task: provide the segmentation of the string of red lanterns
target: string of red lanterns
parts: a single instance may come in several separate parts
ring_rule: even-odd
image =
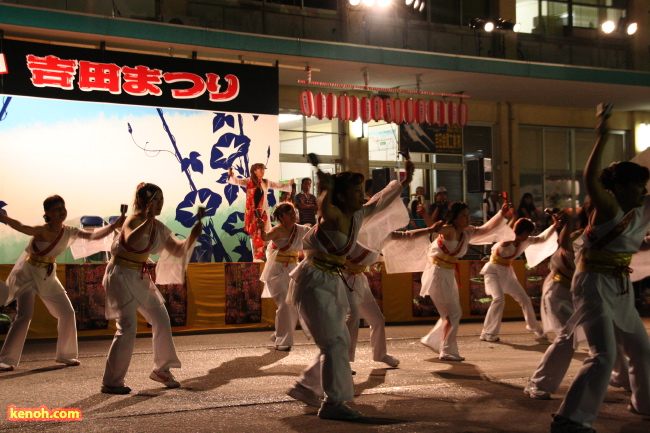
[[[458,103],[453,101],[415,100],[411,98],[404,100],[398,98],[394,99],[378,96],[357,98],[357,96],[337,95],[330,93],[326,95],[320,92],[314,96],[310,90],[303,90],[300,95],[301,110],[303,115],[307,117],[317,117],[320,121],[324,118],[331,119],[337,118],[343,121],[355,121],[360,118],[363,123],[382,120],[388,123],[411,123],[439,125],[456,125],[464,128],[468,121],[468,106],[462,101]]]

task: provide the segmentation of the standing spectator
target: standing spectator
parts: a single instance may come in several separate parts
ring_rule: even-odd
[[[299,224],[304,225],[312,226],[316,224],[316,213],[318,210],[317,198],[310,192],[312,184],[312,180],[309,178],[303,178],[301,185],[301,193],[296,195],[295,202],[299,212]]]
[[[517,219],[525,218],[530,220],[534,222],[536,226],[539,226],[542,221],[543,215],[541,211],[537,209],[533,201],[533,197],[531,193],[525,193],[522,197],[519,205],[517,209]]]
[[[416,188],[415,198],[409,203],[408,207],[410,219],[409,229],[427,228],[426,221],[428,216],[426,212],[430,207],[430,202],[425,197],[426,193],[424,187],[420,186]]]
[[[447,189],[443,186],[441,186],[436,189],[435,201],[433,205],[431,205],[430,211],[431,221],[427,221],[427,226],[430,226],[431,224],[441,220],[445,220],[446,214],[448,211],[450,206],[450,202],[448,200]]]
[[[496,213],[500,211],[501,207],[499,201],[500,196],[498,191],[491,191],[488,197],[483,201],[482,206],[482,210],[485,221],[490,220]]]

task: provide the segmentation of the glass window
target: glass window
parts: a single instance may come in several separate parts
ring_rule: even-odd
[[[542,128],[521,128],[519,132],[520,171],[542,170],[543,150]]]
[[[324,119],[320,120],[314,117],[306,118],[304,116],[288,113],[281,113],[279,116],[280,134],[280,154],[293,155],[305,155],[311,152],[326,156],[339,156],[339,123],[337,119],[332,120]]]

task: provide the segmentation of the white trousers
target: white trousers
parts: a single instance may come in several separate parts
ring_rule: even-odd
[[[629,379],[632,392],[631,402],[635,409],[643,414],[650,415],[650,344],[647,332],[638,314],[633,310],[628,314],[635,314],[636,323],[631,332],[625,332],[618,328],[608,314],[603,314],[589,319],[583,325],[590,349],[590,358],[585,360],[582,367],[574,379],[557,414],[590,428],[594,422],[604,398],[616,360],[617,352],[617,341],[622,346],[623,350],[629,361]]]
[[[542,329],[536,318],[532,303],[530,299],[518,281],[514,273],[514,271],[498,273],[494,272],[485,272],[484,279],[487,293],[492,295],[493,299],[485,318],[483,332],[487,334],[498,335],[500,331],[500,328],[505,302],[504,294],[508,294],[514,298],[521,306],[528,329],[532,331],[541,331]]]
[[[421,339],[421,342],[429,347],[433,350],[441,355],[451,355],[460,356],[457,341],[457,334],[462,313],[461,306],[457,303],[450,303],[433,300],[440,317],[436,324],[426,336]]]
[[[295,306],[289,305],[286,302],[286,292],[274,297],[277,308],[275,318],[275,346],[293,346],[294,344],[293,331],[295,330],[299,315],[298,311]]]
[[[329,290],[314,288],[303,290],[298,307],[299,312],[320,351],[313,363],[303,371],[297,382],[311,390],[320,397],[325,397],[326,402],[353,401],[354,397],[353,382],[349,359],[349,351],[350,337],[345,323],[347,312],[345,307],[336,303],[336,295]]]
[[[133,353],[137,329],[137,310],[152,326],[152,339],[154,363],[154,371],[162,371],[171,368],[181,368],[181,363],[177,356],[173,341],[169,317],[164,305],[160,305],[146,309],[140,306],[135,302],[131,302],[125,307],[120,316],[116,321],[117,329],[107,357],[106,366],[103,379],[103,385],[112,386],[124,386],[124,381]]]
[[[555,393],[565,376],[575,351],[574,334],[570,336],[562,335],[557,337],[552,344],[546,351],[535,372],[530,380],[536,384],[539,388],[550,393]],[[630,385],[627,360],[624,355],[622,346],[618,346],[616,353],[616,357],[612,373],[611,372],[610,383],[615,383],[619,386],[629,389]]]
[[[47,296],[39,295],[48,310],[58,321],[57,329],[58,335],[56,353],[56,360],[70,360],[78,357],[77,335],[75,314],[69,298],[64,292],[53,296]],[[17,314],[11,325],[0,352],[0,362],[15,366],[19,364],[26,337],[33,314],[36,291],[27,289],[18,294],[16,298],[17,304]]]
[[[360,317],[363,317],[368,323],[370,327],[370,341],[373,353],[373,361],[382,361],[387,352],[385,328],[385,319],[379,307],[374,299],[369,299],[358,304],[350,303],[350,313],[347,318],[346,323],[350,337],[349,356],[350,362],[354,361],[357,342],[358,340]]]

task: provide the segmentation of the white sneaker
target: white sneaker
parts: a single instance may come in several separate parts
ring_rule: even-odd
[[[0,362],[0,371],[12,371],[16,368],[12,365],[11,365],[4,363]]]
[[[308,405],[316,407],[321,407],[321,401],[319,397],[311,390],[299,383],[296,383],[292,388],[287,391],[287,395]]]
[[[439,357],[440,360],[453,361],[463,361],[466,359],[465,358],[459,355],[447,354],[441,354]]]
[[[177,381],[169,370],[159,371],[154,371],[150,374],[149,378],[155,381],[162,383],[169,388],[177,388],[182,385]]]
[[[496,342],[500,341],[500,338],[496,335],[484,333],[481,333],[480,337],[478,338],[482,341],[492,342]]]
[[[538,388],[537,384],[528,379],[527,385],[522,392],[527,395],[532,399],[545,400],[550,400],[551,398],[550,393],[539,388]]]
[[[397,368],[400,362],[398,359],[388,354],[387,354],[379,361],[384,363],[393,368]]]
[[[358,419],[362,416],[360,412],[349,407],[343,402],[335,402],[331,403],[327,402],[323,402],[320,409],[318,413],[319,418],[324,419],[347,420],[354,420]]]

